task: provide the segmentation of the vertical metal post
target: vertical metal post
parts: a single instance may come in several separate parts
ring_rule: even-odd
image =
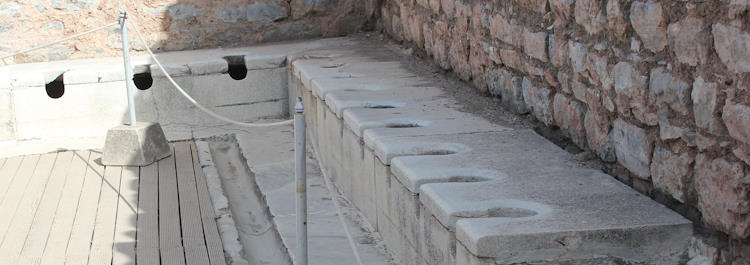
[[[295,265],[307,265],[308,252],[307,251],[307,206],[306,183],[306,128],[304,110],[301,97],[298,97],[295,107],[294,123],[295,147],[295,173],[296,195],[296,212],[297,244],[297,255]]]
[[[132,69],[130,60],[130,56],[129,49],[130,51],[129,43],[127,25],[126,21],[127,17],[127,12],[125,8],[121,6],[120,11],[121,39],[122,39],[123,58],[125,71],[125,79],[128,101],[130,120],[130,125],[135,126],[137,121],[136,120],[136,114],[135,109],[133,85],[132,76]]]
[[[297,97],[297,103],[294,107],[296,112],[294,115],[294,155],[295,159],[294,166],[294,175],[297,193],[297,261],[294,265],[307,265],[307,171],[305,146],[305,110],[302,104],[302,97]]]

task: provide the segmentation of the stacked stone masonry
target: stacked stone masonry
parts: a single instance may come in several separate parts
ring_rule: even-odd
[[[245,46],[256,43],[342,35],[355,32],[371,19],[376,10],[374,1],[368,0],[214,0],[210,1],[196,0],[137,0],[117,1],[95,0],[35,0],[29,1],[12,0],[0,2],[0,56],[56,40],[100,26],[117,21],[120,7],[126,7],[130,17],[140,25],[150,47],[157,51],[171,51],[191,49]],[[4,60],[4,64],[21,63],[110,56],[118,56],[121,52],[120,28],[113,28],[88,35],[78,40],[59,44],[29,53]],[[145,49],[133,32],[130,37],[131,47],[140,53]]]
[[[610,164],[610,171],[623,181],[679,211],[693,220],[701,233],[691,252],[695,264],[750,264],[750,90],[750,24],[748,20],[749,0],[696,1],[620,0],[523,0],[494,1],[450,0],[385,0],[380,11],[384,31],[395,39],[404,41],[435,61],[439,66],[474,84],[481,91],[502,98],[503,103],[520,114],[527,113],[546,125],[557,128],[580,148],[591,151]]]

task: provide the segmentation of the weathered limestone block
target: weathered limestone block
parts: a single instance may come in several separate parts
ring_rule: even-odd
[[[641,39],[646,48],[655,52],[662,51],[667,44],[666,27],[667,20],[660,2],[650,0],[647,2],[633,2],[630,11],[630,20],[634,29]]]
[[[552,103],[554,92],[548,88],[535,86],[529,79],[523,77],[522,86],[524,101],[535,117],[545,124],[547,125],[551,125],[553,121],[552,110]]]
[[[124,83],[105,83],[83,84],[66,86],[64,96],[55,99],[48,97],[44,87],[14,88],[12,95],[12,101],[15,117],[14,123],[17,139],[64,139],[72,136],[79,137],[101,137],[110,128],[122,124],[127,120],[127,106]],[[137,91],[135,95],[138,98],[143,91]]]
[[[523,29],[523,43],[522,45],[526,54],[543,62],[547,62],[547,32],[532,32],[527,29]]]
[[[596,34],[600,32],[606,27],[607,19],[605,15],[605,11],[601,5],[601,1],[595,0],[579,0],[575,2],[575,17],[576,23],[582,25],[588,33],[592,35]]]
[[[502,41],[506,43],[511,44],[517,47],[521,46],[522,34],[523,28],[517,24],[516,20],[510,20],[506,18],[500,14],[494,14],[490,19],[490,33],[493,37]]]
[[[220,74],[228,72],[228,62],[223,59],[214,59],[212,60],[195,61],[187,63],[187,66],[192,74],[196,75],[215,74],[216,73]]]
[[[589,89],[586,84],[583,83],[575,79],[573,79],[570,86],[574,97],[579,100],[583,102],[587,102],[587,96]]]
[[[551,86],[555,88],[560,88],[560,84],[556,79],[555,75],[553,71],[549,69],[545,69],[547,70],[544,70],[544,80]]]
[[[732,104],[729,100],[724,107],[722,117],[730,136],[737,140],[746,144],[750,144],[750,107],[740,104]]]
[[[472,15],[472,9],[469,3],[465,3],[462,1],[455,1],[455,8],[456,9],[455,16],[455,28],[456,32],[468,33],[469,27],[469,21]]]
[[[541,78],[544,74],[544,69],[540,67],[535,66],[532,62],[528,60],[524,60],[523,63],[523,72],[531,76],[535,76]]]
[[[244,5],[225,8],[220,11],[219,19],[224,22],[231,23],[235,23],[241,20],[244,20],[248,22],[258,22],[269,23],[283,19],[289,16],[289,5],[282,1],[274,0],[272,1],[261,1],[253,3],[249,5]]]
[[[665,111],[660,111],[658,116],[659,134],[660,139],[665,140],[678,139],[684,136],[687,136],[688,132],[688,128],[684,128],[679,124],[675,123],[675,121],[669,117],[669,113]]]
[[[729,70],[739,73],[750,72],[750,35],[739,28],[732,25],[718,24],[713,24],[712,32],[714,39],[714,46],[718,54],[721,61],[726,65]]]
[[[574,73],[578,73],[586,70],[585,66],[587,55],[587,47],[585,44],[577,42],[569,41],[568,44],[568,52],[570,63]]]
[[[547,0],[516,0],[516,1],[519,5],[538,13],[543,14],[547,12]]]
[[[750,165],[750,145],[742,144],[738,144],[733,150],[732,148],[732,153],[741,160],[745,162],[748,165]]]
[[[450,44],[448,58],[453,69],[458,75],[461,79],[466,81],[470,80],[471,75],[471,71],[468,59],[469,57],[469,43],[467,37],[467,33],[463,32],[459,32],[453,36],[452,44]]]
[[[618,39],[622,40],[626,40],[626,33],[628,26],[625,16],[621,7],[620,0],[609,0],[606,7],[607,17],[608,24],[613,33]]]
[[[563,66],[566,62],[568,57],[568,49],[567,40],[563,38],[560,34],[550,34],[548,38],[549,40],[548,49],[548,53],[551,61],[554,66],[559,67]]]
[[[598,84],[603,90],[607,91],[611,90],[614,83],[613,79],[610,75],[608,58],[605,56],[600,56],[593,53],[588,53],[585,59],[585,67],[588,71],[587,74],[592,84]]]
[[[295,19],[300,18],[319,8],[330,8],[334,7],[340,3],[340,1],[332,0],[291,0],[289,3],[291,10],[292,17]]]
[[[516,113],[523,114],[528,113],[528,109],[525,104],[523,96],[522,86],[521,83],[522,79],[519,77],[502,68],[488,71],[486,76],[489,92],[493,95],[500,96],[503,103],[511,107]]]
[[[661,108],[667,106],[673,110],[683,115],[687,115],[689,111],[688,105],[690,100],[690,86],[685,82],[675,77],[663,68],[663,67],[652,69],[650,76],[649,90],[650,98],[654,100],[657,106]]]
[[[167,65],[163,64],[164,68],[170,76],[174,77],[179,76],[185,76],[190,75],[190,70],[187,65],[181,64]],[[150,67],[150,72],[154,78],[161,77],[165,77],[165,74],[157,64],[151,64]]]
[[[694,161],[694,154],[687,152],[676,154],[660,146],[655,146],[651,167],[651,173],[653,182],[655,187],[671,195],[675,200],[685,203],[686,193],[691,175],[691,168]]]
[[[571,88],[571,79],[570,75],[564,72],[561,71],[557,73],[557,80],[560,84],[560,89],[561,89],[563,93],[570,94],[572,93]]]
[[[626,117],[633,116],[640,121],[648,125],[655,126],[658,122],[658,118],[655,111],[647,106],[646,98],[647,88],[646,77],[639,74],[630,63],[624,62],[620,62],[612,68],[612,75],[614,79],[614,86],[616,95],[617,111],[622,115]]]
[[[456,265],[496,265],[495,260],[491,258],[484,258],[478,257],[470,252],[464,245],[459,242],[456,248],[457,249],[456,254]]]
[[[423,22],[420,16],[416,14],[410,14],[407,20],[408,24],[404,27],[409,34],[407,34],[407,39],[415,42],[418,47],[423,47],[424,43],[424,36],[422,26],[423,26]]]
[[[450,69],[450,64],[448,60],[448,49],[450,46],[450,41],[451,37],[448,24],[440,21],[436,21],[433,30],[433,56],[436,62],[444,69]]]
[[[161,159],[172,155],[172,151],[159,123],[139,122],[135,125],[123,125],[112,128],[108,131],[101,161],[105,165],[130,166],[145,166],[153,163]]]
[[[175,20],[186,20],[192,18],[198,17],[206,13],[202,10],[198,9],[195,5],[181,4],[172,5],[167,7],[167,10],[171,18]]]
[[[472,36],[469,41],[470,41],[469,58],[469,63],[471,71],[472,81],[474,84],[480,91],[485,92],[487,91],[487,85],[485,77],[486,68],[490,65],[489,57],[484,47],[490,46],[485,42],[487,41],[480,37]]]
[[[555,28],[559,28],[565,25],[573,11],[572,12],[572,7],[575,0],[549,0],[549,4],[552,12],[554,15],[554,24]]]
[[[586,146],[584,122],[585,107],[580,103],[574,100],[572,100],[560,93],[559,93],[554,96],[554,101],[553,105],[554,109],[554,119],[558,126],[565,131],[575,144],[580,147],[584,147]]]
[[[694,66],[705,63],[708,56],[708,47],[706,40],[703,36],[704,24],[703,19],[690,16],[675,23],[670,24],[668,28],[668,37],[670,46],[672,47],[679,62]]]
[[[476,3],[473,6],[471,17],[471,22],[474,38],[481,36],[483,37],[483,34],[480,33],[484,32],[486,28],[487,29],[490,23],[489,12],[490,12],[490,8],[489,4]]]
[[[694,80],[691,96],[693,104],[693,109],[696,127],[704,129],[713,134],[719,134],[723,132],[723,128],[720,117],[716,114],[718,92],[716,83],[708,82],[704,81],[702,77],[699,77]]]
[[[446,15],[447,17],[451,17],[454,15],[455,7],[455,0],[440,0],[442,10]]]
[[[524,70],[523,65],[520,58],[518,54],[515,50],[505,49],[503,49],[499,51],[499,55],[502,60],[503,64],[514,69],[522,71]]]
[[[706,222],[724,231],[740,238],[744,238],[750,235],[750,219],[746,217],[750,212],[750,181],[747,177],[742,162],[731,162],[723,157],[713,159],[700,153],[696,158],[695,173],[695,186],[699,200],[698,205]]]
[[[421,247],[420,252],[427,263],[427,264],[444,265],[450,265],[455,264],[455,257],[456,241],[455,232],[450,230],[442,224],[439,221],[429,210],[423,208],[421,220],[423,223],[420,227],[424,230],[420,232],[419,242]]]
[[[435,13],[439,13],[440,11],[440,0],[429,0],[429,8]]]
[[[629,123],[621,119],[614,120],[613,130],[613,134],[615,145],[615,149],[618,161],[635,175],[640,178],[644,179],[648,179],[650,175],[650,171],[649,166],[651,162],[651,153],[653,149],[653,138],[649,136],[645,130]]]
[[[427,54],[431,56],[434,56],[433,50],[434,42],[435,42],[433,33],[433,29],[432,29],[434,26],[431,21],[425,21],[422,26],[423,31],[424,45],[424,49]]]
[[[404,36],[404,31],[400,14],[399,10],[397,10],[395,14],[393,14],[390,20],[391,27],[386,30],[390,30],[391,34],[394,38],[394,39],[399,41],[403,40]]]
[[[616,162],[616,156],[613,135],[611,132],[611,123],[607,117],[596,113],[590,110],[585,114],[584,124],[586,132],[586,137],[589,148],[593,150],[601,159],[607,162]]]
[[[390,196],[389,215],[397,227],[399,232],[411,246],[419,245],[422,242],[418,242],[419,237],[419,231],[423,230],[423,223],[421,220],[421,212],[423,209],[420,201],[419,200],[419,194],[410,191],[396,178],[392,178],[390,183],[389,196]]]
[[[729,7],[728,18],[733,19],[737,18],[738,17],[746,11],[750,6],[750,2],[747,0],[731,0],[728,7]]]
[[[244,56],[245,62],[245,66],[248,71],[254,70],[271,69],[280,68],[285,66],[287,58],[283,55],[275,54],[268,55],[250,56],[248,55]]]

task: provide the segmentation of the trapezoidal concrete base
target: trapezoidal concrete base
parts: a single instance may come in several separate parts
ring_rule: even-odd
[[[114,127],[108,131],[106,138],[102,161],[103,165],[134,166],[145,166],[171,155],[171,149],[167,141],[163,131],[159,123],[143,122],[139,122],[134,126],[125,125]]]

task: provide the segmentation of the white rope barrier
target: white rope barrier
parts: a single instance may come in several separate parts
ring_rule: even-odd
[[[129,21],[139,40],[145,48],[149,55],[173,86],[192,104],[210,116],[229,123],[244,127],[259,128],[289,125],[293,125],[293,120],[288,120],[270,123],[250,123],[237,121],[220,115],[205,107],[198,102],[193,98],[176,82],[157,58],[148,45],[134,20],[130,19]],[[361,259],[360,255],[353,238],[347,226],[341,207],[338,202],[338,195],[329,177],[326,169],[322,166],[316,142],[313,141],[312,146],[316,157],[320,166],[321,171],[329,193],[333,199],[331,200],[337,211],[339,220],[347,237],[350,246],[358,265],[364,265]],[[20,51],[7,55],[1,56],[0,61],[14,56],[50,46],[87,35],[97,31],[111,27],[121,22],[117,21],[88,31],[35,47]]]
[[[218,119],[234,124],[247,127],[268,127],[284,125],[291,125],[294,120],[289,120],[280,122],[260,124],[248,123],[235,121],[217,114],[210,110],[204,107],[196,101],[175,82],[163,66],[153,53],[145,41],[136,23],[131,19],[130,21],[136,34],[148,53],[167,78],[179,92],[193,104],[200,109],[210,115]],[[337,200],[338,196],[325,168],[321,164],[320,167],[328,192],[332,197],[332,202],[337,211],[339,220],[347,237],[348,242],[351,248],[358,265],[364,265],[361,258],[353,238],[346,224],[342,210]],[[316,157],[320,164],[320,156],[318,152],[317,143],[313,142],[313,149]]]
[[[33,51],[39,49],[47,47],[73,39],[78,38],[91,33],[119,24],[119,20],[118,22],[114,22],[94,29],[78,34],[74,35],[55,41],[42,45],[24,50],[0,57],[0,60],[2,60],[21,54]]]
[[[199,103],[193,98],[178,84],[177,84],[152,51],[146,42],[137,25],[133,19],[127,21],[129,21],[140,41],[145,48],[150,57],[151,57],[165,76],[171,83],[188,101],[207,114],[213,117],[226,122],[240,126],[254,128],[262,128],[287,125],[292,125],[293,120],[288,120],[270,123],[249,123],[237,121],[220,115],[205,107]]]

